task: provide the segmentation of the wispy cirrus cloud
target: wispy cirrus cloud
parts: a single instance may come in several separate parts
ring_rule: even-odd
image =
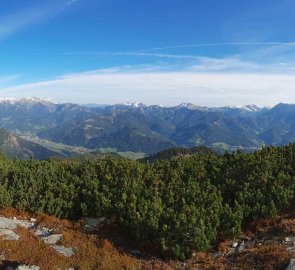
[[[131,58],[143,58],[143,60],[138,60],[139,63],[148,63],[152,65],[158,66],[158,58],[162,61],[162,68],[171,70],[176,69],[180,70],[207,71],[224,71],[247,72],[288,72],[294,70],[295,62],[295,42],[237,42],[229,43],[209,43],[162,47],[129,51],[115,52],[85,51],[77,51],[55,52],[52,54],[68,57],[74,56],[77,57],[103,57],[105,58],[124,57],[126,62],[129,63]],[[241,50],[237,49],[235,53],[231,52],[232,53],[225,56],[214,57],[207,55],[197,50],[190,50],[190,53],[185,53],[186,49],[209,47],[213,46],[224,47],[242,47]],[[168,51],[173,49],[173,53]],[[35,53],[41,55],[43,53]]]
[[[184,61],[183,62],[182,66],[178,61],[178,65],[174,67],[181,70],[199,72],[213,72],[217,71],[224,72],[246,72],[250,73],[257,72],[263,72],[282,73],[289,72],[295,68],[295,61],[275,61],[272,63],[264,63],[261,61],[254,61],[253,59],[256,55],[256,59],[260,58],[257,51],[253,51],[251,56],[245,57],[246,55],[244,53],[236,55],[226,57],[222,57],[218,58],[192,55],[158,53],[150,52],[138,52],[116,53],[112,54],[115,56],[148,57],[157,58],[168,59]],[[278,52],[283,51],[282,47],[280,50],[273,47],[268,47],[260,51],[264,51],[263,57],[265,57],[274,51]],[[173,69],[173,64],[170,64],[170,69]],[[247,60],[248,57],[251,60]],[[164,65],[162,67],[166,68]]]
[[[55,16],[62,11],[63,11],[80,0],[72,0],[67,2],[63,1],[55,2],[57,1],[47,2],[28,7],[18,9],[13,12],[2,17],[0,17],[0,41],[31,26],[54,17]]]
[[[176,59],[187,60],[185,59],[192,60],[197,60],[201,57],[193,55],[171,54],[160,53],[136,52],[117,52],[119,53],[114,53],[111,55],[116,56],[138,56],[147,57],[145,56],[151,57],[155,57],[172,59]]]
[[[18,75],[12,75],[8,76],[0,76],[0,85],[1,85],[13,82],[20,78],[20,76]]]
[[[236,46],[275,46],[279,45],[290,46],[295,47],[295,42],[221,42],[217,43],[206,43],[192,44],[178,45],[172,46],[160,47],[141,49],[140,49],[128,52],[130,53],[134,53],[139,52],[137,53],[143,52],[141,53],[147,52],[160,51],[172,49],[178,49],[208,47],[215,47]],[[118,52],[121,53],[129,53],[127,52]]]

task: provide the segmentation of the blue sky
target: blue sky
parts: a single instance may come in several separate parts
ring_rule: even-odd
[[[227,0],[45,0],[2,0],[0,12],[0,97],[21,97],[34,96],[44,98],[52,98],[59,102],[98,103],[102,104],[130,101],[139,101],[149,104],[173,105],[182,102],[190,102],[202,105],[213,106],[233,105],[254,103],[263,106],[271,106],[279,102],[295,102],[295,0],[251,0],[245,1]]]

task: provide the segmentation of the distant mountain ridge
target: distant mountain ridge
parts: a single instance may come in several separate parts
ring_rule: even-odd
[[[241,149],[248,151],[254,150],[264,145],[283,145],[295,141],[295,105],[281,103],[271,108],[250,105],[242,106],[206,107],[184,102],[178,106],[166,107],[159,105],[147,105],[140,103],[132,103],[109,105],[97,105],[83,106],[69,103],[61,104],[36,98],[29,98],[25,99],[0,99],[0,126],[22,137],[30,135],[41,139],[76,147],[82,147],[92,150],[110,148],[119,152],[139,152],[150,154],[178,146],[185,147],[205,146],[219,151]]]

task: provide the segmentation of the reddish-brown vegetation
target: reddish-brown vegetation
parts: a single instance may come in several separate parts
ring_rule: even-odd
[[[37,225],[54,229],[54,231],[63,235],[61,245],[74,247],[75,255],[69,258],[65,257],[46,245],[30,231],[24,228],[19,227],[16,232],[21,236],[20,241],[10,241],[0,240],[0,259],[15,262],[31,265],[37,265],[46,270],[53,269],[67,269],[71,267],[82,270],[101,269],[101,270],[118,269],[135,270],[139,269],[154,270],[191,269],[222,270],[246,270],[250,269],[261,270],[266,270],[285,269],[292,257],[292,253],[288,252],[285,246],[278,243],[278,239],[284,239],[286,236],[295,234],[295,216],[291,215],[282,216],[275,220],[260,220],[250,226],[248,231],[243,234],[240,239],[250,239],[254,236],[273,238],[272,242],[259,245],[253,245],[240,252],[236,252],[228,256],[225,256],[228,252],[234,240],[224,240],[219,242],[216,247],[215,251],[219,251],[221,255],[217,257],[213,256],[214,251],[205,253],[195,253],[192,259],[185,262],[179,262],[175,261],[167,262],[146,256],[141,258],[137,258],[127,253],[123,246],[116,243],[112,243],[112,237],[107,237],[107,233],[111,234],[112,230],[108,229],[102,229],[104,233],[92,234],[86,234],[82,228],[83,222],[72,222],[68,220],[63,220],[42,214],[35,216]],[[16,217],[20,219],[30,219],[33,215],[25,212],[8,208],[0,209],[0,216],[11,217]]]

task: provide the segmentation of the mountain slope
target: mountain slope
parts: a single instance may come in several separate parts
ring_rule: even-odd
[[[42,140],[46,140],[76,147],[82,147],[94,150],[102,148],[112,148],[119,152],[129,151],[150,154],[177,146],[184,147],[205,146],[219,151],[241,149],[249,151],[259,148],[263,145],[284,145],[295,141],[295,105],[285,104],[279,104],[272,108],[258,108],[255,104],[242,107],[229,107],[213,108],[197,106],[192,104],[183,104],[174,107],[150,106],[142,104],[122,104],[86,107],[74,104],[58,104],[33,98],[17,100],[0,100],[0,126],[23,137],[29,134],[38,137]]]
[[[16,158],[25,159],[29,158],[44,159],[54,156],[60,156],[60,154],[56,152],[50,150],[42,146],[23,139],[10,133],[4,129],[0,129],[0,152],[6,156],[10,158]]]

